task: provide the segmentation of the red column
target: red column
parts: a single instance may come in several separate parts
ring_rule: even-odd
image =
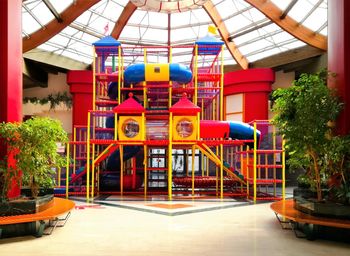
[[[335,1],[328,1],[328,69],[332,72],[336,73],[336,78],[329,79],[329,86],[336,89],[341,99],[345,104],[344,109],[338,121],[338,130],[340,134],[350,134],[350,0],[337,0]]]
[[[67,82],[70,86],[70,91],[73,96],[73,117],[72,115],[73,120],[72,122],[73,126],[78,125],[87,126],[87,121],[88,111],[93,109],[93,94],[92,96],[93,90],[92,80],[93,76],[92,71],[82,70],[72,70],[67,73]]]
[[[275,80],[275,76],[273,70],[269,68],[260,68],[254,69],[241,70],[233,72],[226,73],[224,77],[224,96],[238,94],[242,93],[244,98],[243,115],[243,122],[249,122],[255,120],[268,120],[268,104],[269,94],[271,91],[271,85]]]
[[[0,122],[10,122],[21,121],[22,117],[22,53],[21,8],[22,0],[0,0],[0,29],[1,33],[0,44],[0,116]],[[14,185],[9,194],[10,199],[19,195],[19,190],[14,181]],[[4,156],[7,152],[6,148],[2,148],[0,151],[0,157]]]

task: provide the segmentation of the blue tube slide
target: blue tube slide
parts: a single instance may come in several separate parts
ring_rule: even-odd
[[[170,63],[169,65],[168,63],[169,69],[169,80],[167,81],[172,81],[177,82],[182,84],[190,82],[192,79],[192,73],[188,66],[176,63]],[[124,77],[125,81],[127,84],[136,83],[142,82],[146,80],[146,74],[145,76],[146,69],[146,65],[148,64],[141,63],[137,63],[139,64],[135,64],[131,65],[125,69],[124,73]],[[167,82],[165,81],[158,81],[161,82]],[[165,64],[161,64],[159,65],[163,65]]]

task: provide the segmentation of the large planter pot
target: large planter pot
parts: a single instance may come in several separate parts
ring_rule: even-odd
[[[6,216],[10,216],[27,214],[31,214],[43,211],[53,206],[53,194],[49,195],[46,195],[33,199],[25,197],[20,198],[16,200],[11,201],[2,203],[0,203],[0,217]],[[0,225],[0,238],[19,236],[35,234],[37,229],[36,221],[31,222],[15,224],[4,225]]]
[[[53,195],[51,194],[52,195],[47,195],[41,196],[35,199],[33,199],[25,197],[21,198],[11,201],[0,203],[0,216],[9,216],[27,214],[31,214],[39,212],[44,210],[50,207],[53,203]]]
[[[324,201],[318,202],[316,198],[317,198],[316,193],[308,189],[302,188],[296,188],[293,192],[294,204],[294,208],[300,211],[311,215],[323,217],[335,218],[350,219],[350,205],[346,205],[332,202],[328,201]]]

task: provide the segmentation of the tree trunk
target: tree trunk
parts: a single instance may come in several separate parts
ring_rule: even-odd
[[[317,200],[320,201],[322,200],[321,180],[320,175],[319,164],[318,166],[317,161],[318,158],[316,153],[312,150],[310,150],[309,153],[313,159],[314,167],[315,176],[316,184]]]

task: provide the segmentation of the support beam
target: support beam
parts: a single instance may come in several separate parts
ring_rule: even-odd
[[[62,17],[60,15],[49,0],[42,0],[47,7],[54,16],[59,23],[63,22]]]
[[[26,53],[23,54],[24,59],[32,60],[33,61],[42,63],[67,70],[84,70],[89,69],[90,66],[81,62],[67,57],[43,50],[37,49],[26,52]]]
[[[302,47],[291,50],[273,55],[256,61],[249,64],[250,68],[274,68],[285,65],[291,63],[302,61],[307,59],[319,56],[326,53],[319,49],[307,45]],[[239,70],[241,68],[237,65],[226,65],[224,73]]]
[[[53,20],[46,25],[44,29],[41,29],[33,33],[27,37],[23,38],[23,52],[26,52],[30,50],[35,48],[50,39],[61,31],[83,13],[101,0],[75,0],[71,6],[61,13],[62,23],[57,20]]]
[[[315,32],[300,24],[296,21],[287,15],[282,20],[281,17],[283,13],[272,1],[268,0],[244,0],[256,8],[277,25],[293,36],[306,43],[314,47],[318,48],[322,50],[327,51],[327,37]]]
[[[120,35],[126,24],[134,12],[136,11],[137,7],[138,6],[134,5],[131,1],[129,1],[126,6],[125,6],[116,23],[110,35],[116,39],[118,39]]]
[[[228,49],[232,56],[242,69],[248,69],[249,64],[247,59],[241,53],[234,42],[233,41],[229,41],[229,33],[226,26],[219,13],[215,6],[212,2],[213,1],[209,0],[203,6],[204,9],[207,13],[216,27],[217,27],[222,39],[225,43],[227,48]]]

